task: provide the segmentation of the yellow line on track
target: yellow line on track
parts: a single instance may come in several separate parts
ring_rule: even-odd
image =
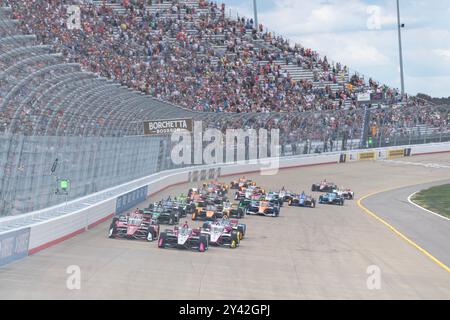
[[[357,201],[357,205],[365,212],[380,222],[387,227],[398,236],[409,244],[411,245],[422,253],[440,267],[449,273],[450,273],[450,268],[434,256],[429,252],[416,243],[408,237],[393,226],[379,216],[360,203],[364,200],[370,197],[378,194],[384,191],[372,193],[361,198]]]

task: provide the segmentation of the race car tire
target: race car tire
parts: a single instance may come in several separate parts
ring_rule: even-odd
[[[202,228],[205,229],[209,229],[210,227],[210,223],[205,222],[205,224],[204,222]]]
[[[172,213],[169,218],[169,225],[173,225],[178,223],[179,221],[179,217],[178,219],[176,215]]]
[[[231,243],[230,248],[234,249],[235,248],[239,245],[240,241],[240,232],[238,231],[233,231],[231,235]]]
[[[114,234],[116,230],[116,229],[115,225],[110,227],[108,237],[112,239],[115,237]]]
[[[240,239],[238,240],[243,240],[245,236],[246,228],[246,226],[244,225],[240,225],[238,226],[238,230],[240,233]]]
[[[292,206],[292,200],[289,200],[288,205],[288,206]]]
[[[158,242],[158,247],[161,248],[165,248],[165,243],[167,235],[164,231],[162,234],[161,232]]]
[[[208,248],[208,237],[205,235],[201,235],[199,239],[199,252],[205,252]]]
[[[316,206],[316,202],[313,200],[311,203],[311,208],[315,208]]]
[[[154,240],[153,230],[151,229],[148,230],[147,239],[145,239],[149,242],[153,242]]]

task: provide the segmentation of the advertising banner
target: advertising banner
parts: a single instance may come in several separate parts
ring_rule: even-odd
[[[152,135],[171,134],[179,130],[186,130],[192,133],[193,127],[193,119],[175,119],[171,120],[164,120],[148,121],[144,121],[144,135]]]
[[[148,193],[148,186],[145,186],[140,188],[121,196],[117,198],[116,205],[116,215],[120,214],[129,210],[133,208],[143,202],[146,201]]]
[[[28,251],[30,235],[30,228],[23,229],[0,235],[0,266],[13,262],[28,256]]]
[[[362,152],[358,154],[358,160],[362,161],[367,160],[375,160],[375,152]]]
[[[388,155],[389,159],[397,158],[401,158],[405,156],[405,150],[403,149],[399,149],[395,150],[390,150],[388,151]]]

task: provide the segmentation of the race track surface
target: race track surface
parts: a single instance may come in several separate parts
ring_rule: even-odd
[[[0,268],[0,299],[22,298],[27,299],[283,299],[450,299],[450,274],[360,208],[355,201],[346,201],[345,207],[319,205],[316,209],[292,208],[283,207],[280,218],[250,217],[243,220],[248,226],[248,235],[239,249],[212,248],[206,253],[158,249],[156,243],[107,239],[108,222],[28,258]],[[311,184],[326,179],[355,190],[357,198],[372,193],[450,179],[450,169],[442,167],[369,161],[356,163],[283,170],[276,176],[250,176],[268,189],[278,190],[283,186],[298,192],[310,190]],[[403,214],[402,193],[395,192],[394,202],[384,203],[368,198],[364,204],[383,214]],[[81,290],[67,290],[67,266],[76,265],[81,268]],[[381,272],[381,289],[369,290],[367,286],[367,267],[377,265]],[[450,164],[450,154],[443,154],[409,158],[408,162]],[[188,185],[168,189],[154,199],[187,191]],[[392,201],[389,197],[378,199],[384,202]],[[225,182],[231,181],[234,177],[226,177]],[[431,226],[426,233],[434,231]],[[408,224],[415,226],[412,219]],[[405,229],[406,236],[411,229]]]
[[[408,237],[446,265],[450,267],[450,220],[430,213],[411,204],[407,199],[416,192],[432,187],[450,183],[450,179],[436,182],[403,188],[377,194],[368,198],[361,203],[368,208],[401,232],[408,235]]]

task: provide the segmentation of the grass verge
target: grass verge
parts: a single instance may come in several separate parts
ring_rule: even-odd
[[[450,218],[450,184],[434,187],[429,189],[423,190],[413,196],[411,199],[413,202],[425,208],[448,218]]]

